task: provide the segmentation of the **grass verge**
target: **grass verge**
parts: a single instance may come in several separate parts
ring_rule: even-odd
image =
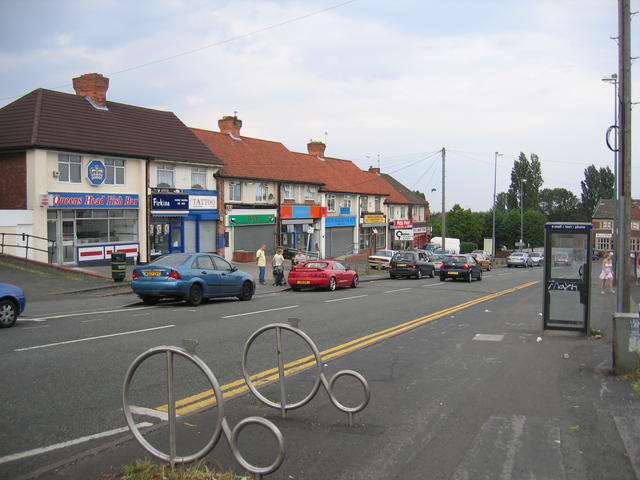
[[[99,480],[247,480],[253,477],[243,476],[239,476],[231,472],[221,473],[210,470],[202,461],[190,466],[179,465],[173,468],[167,464],[160,464],[148,459],[143,460],[137,460],[132,464],[123,466],[120,473],[103,475]]]

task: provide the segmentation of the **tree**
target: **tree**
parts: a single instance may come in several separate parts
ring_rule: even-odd
[[[556,188],[552,189],[544,189],[539,192],[539,209],[549,222],[568,221],[576,221],[581,218],[580,211],[580,202],[577,196],[572,192],[563,188]]]
[[[532,247],[544,246],[544,225],[546,221],[545,217],[541,212],[531,209],[524,212],[523,219],[523,241]]]
[[[538,194],[543,182],[539,157],[534,153],[531,154],[531,162],[522,151],[518,159],[514,161],[514,165],[511,174],[511,184],[507,196],[507,205],[508,209],[519,209],[521,199],[525,210],[532,209],[538,209]],[[521,194],[521,186],[522,188],[522,199],[520,198]]]
[[[446,215],[447,221],[447,237],[454,238],[458,238],[464,242],[472,242],[478,244],[482,242],[483,226],[482,217],[477,213],[472,212],[470,209],[465,210],[460,205],[456,204]]]
[[[615,178],[609,167],[600,168],[599,171],[593,164],[584,171],[585,178],[581,183],[582,216],[584,221],[590,221],[597,205],[600,199],[605,198],[613,198],[614,192],[614,186]]]

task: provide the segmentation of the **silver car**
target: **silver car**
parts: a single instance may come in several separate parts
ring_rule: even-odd
[[[544,263],[544,256],[542,253],[538,252],[532,252],[528,254],[530,258],[532,263],[532,266],[542,266]]]
[[[507,268],[516,267],[523,267],[525,268],[533,266],[532,261],[528,253],[524,252],[512,252],[507,259]]]

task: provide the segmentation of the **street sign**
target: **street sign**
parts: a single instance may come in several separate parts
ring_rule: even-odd
[[[398,240],[413,240],[414,236],[413,229],[396,229],[394,234],[397,241]]]
[[[521,241],[519,241],[515,243],[515,246],[518,247],[523,247],[525,246],[525,242]]]

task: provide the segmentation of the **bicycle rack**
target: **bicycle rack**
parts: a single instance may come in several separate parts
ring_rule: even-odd
[[[370,390],[366,379],[359,373],[352,370],[343,370],[338,372],[328,381],[322,370],[323,363],[317,347],[308,335],[298,328],[300,319],[289,318],[289,323],[273,323],[260,328],[251,335],[245,345],[242,360],[242,368],[246,384],[255,397],[263,403],[268,406],[281,411],[282,418],[286,418],[286,412],[306,405],[317,393],[321,383],[326,390],[332,403],[340,410],[348,414],[349,426],[353,426],[353,414],[363,410],[368,405],[370,398]],[[288,331],[302,338],[312,351],[315,360],[316,378],[310,393],[300,401],[290,404],[286,403],[285,374],[285,367],[282,356],[283,351],[282,338],[282,330]],[[253,383],[247,370],[247,359],[249,350],[254,341],[262,334],[270,330],[276,330],[276,344],[278,363],[278,381],[280,388],[280,403],[271,401],[260,393]],[[362,384],[365,395],[364,401],[359,405],[352,407],[345,406],[340,403],[333,392],[333,387],[336,381],[343,376],[352,376]]]
[[[126,422],[134,437],[146,451],[158,459],[171,463],[172,467],[176,463],[189,463],[204,457],[214,448],[223,431],[235,458],[244,469],[259,476],[273,472],[279,468],[284,459],[284,440],[281,432],[273,423],[266,419],[259,417],[248,417],[242,420],[231,430],[224,414],[224,398],[219,384],[215,376],[209,368],[195,353],[198,342],[194,340],[186,340],[182,342],[186,348],[171,346],[161,346],[152,348],[144,352],[136,358],[130,366],[125,377],[123,388],[123,405]],[[213,433],[207,444],[200,450],[192,455],[182,456],[176,456],[176,418],[173,373],[173,360],[175,355],[181,356],[191,362],[204,373],[215,394],[218,412],[218,420]],[[129,402],[130,385],[134,373],[144,360],[166,352],[169,437],[169,455],[157,449],[146,440],[135,424]],[[242,455],[237,446],[237,440],[242,429],[251,424],[262,425],[272,433],[278,444],[278,454],[273,463],[265,467],[261,467],[250,464]]]

